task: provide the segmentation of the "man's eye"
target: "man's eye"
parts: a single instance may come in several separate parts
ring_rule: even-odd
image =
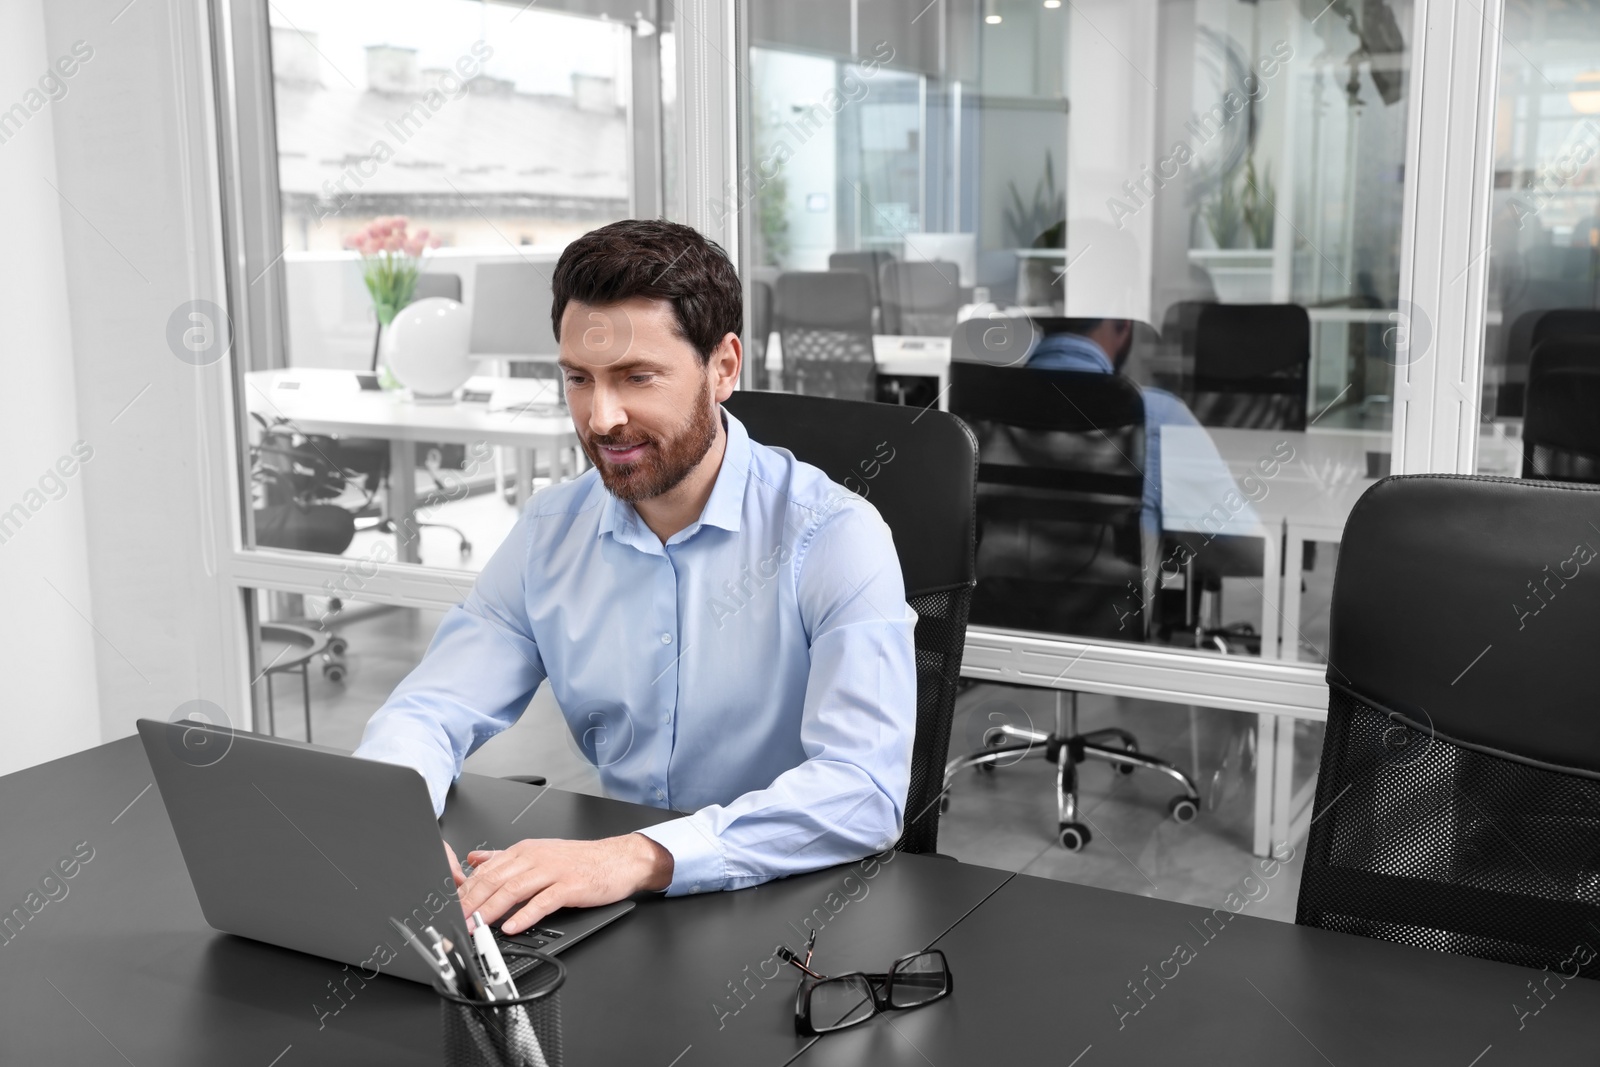
[[[641,384],[649,381],[652,379],[652,375],[646,374],[636,375],[630,376],[630,381]]]

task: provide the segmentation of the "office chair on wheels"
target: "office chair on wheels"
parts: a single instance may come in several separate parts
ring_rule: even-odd
[[[1557,337],[1540,342],[1533,351],[1528,370],[1522,438],[1523,452],[1522,477],[1554,481],[1600,483],[1600,336]]]
[[[970,425],[979,442],[977,582],[971,621],[1013,629],[1140,640],[1147,636],[1155,569],[1142,527],[1145,437],[1144,401],[1136,386],[1115,375],[1043,370],[962,361],[951,365],[950,410]],[[1078,818],[1077,767],[1088,759],[1110,762],[1123,774],[1142,768],[1172,777],[1184,791],[1170,801],[1168,811],[1177,822],[1191,822],[1200,811],[1200,795],[1189,777],[1167,761],[1140,752],[1134,735],[1118,728],[1079,733],[1075,693],[1057,693],[1055,730],[1044,732],[1006,724],[986,732],[982,751],[954,759],[945,767],[945,806],[955,774],[968,766],[988,771],[1035,751],[1057,765],[1058,840],[1068,851],[1080,851],[1091,839],[1090,829]],[[976,352],[965,332],[958,329],[956,345]]]
[[[977,452],[970,430],[945,412],[775,392],[739,390],[723,405],[744,424],[752,441],[786,449],[874,505],[892,532],[910,607],[917,613],[914,638],[917,679],[915,736],[899,851],[927,854],[936,852],[943,779],[973,583],[973,513]],[[514,780],[542,786],[544,778],[517,775]]]
[[[1600,945],[1600,735],[1595,728],[1600,679],[1592,664],[1600,629],[1600,489],[1574,484],[1442,475],[1385,478],[1363,494],[1346,524],[1333,592],[1327,679],[1330,702],[1310,835],[1305,849],[1296,923],[1439,950],[1600,979],[1600,951],[1576,960],[1575,947]]]

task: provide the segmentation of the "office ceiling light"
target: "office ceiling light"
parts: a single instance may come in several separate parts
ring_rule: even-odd
[[[1588,71],[1578,75],[1574,80],[1578,85],[1586,87],[1569,91],[1569,102],[1573,109],[1582,114],[1600,114],[1600,71]]]
[[[984,20],[987,24],[994,25],[1001,24],[1002,18],[998,10],[998,0],[985,0],[984,7],[985,14]]]
[[[1043,7],[1047,9],[1058,9],[1061,5],[1061,0],[1043,0]]]

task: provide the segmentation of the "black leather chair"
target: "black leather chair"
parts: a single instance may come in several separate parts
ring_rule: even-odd
[[[1291,304],[1242,305],[1226,304],[1202,304],[1194,314],[1193,367],[1186,399],[1202,425],[1213,426],[1300,431],[1306,428],[1310,342],[1310,319],[1304,307]],[[1176,313],[1180,324],[1189,312],[1180,307]]]
[[[1529,364],[1523,428],[1523,477],[1548,480],[1600,483],[1600,335],[1590,336],[1559,336],[1537,343]]]
[[[869,400],[874,398],[876,378],[873,344],[872,297],[867,279],[857,271],[831,271],[823,272],[785,272],[779,276],[774,297],[774,324],[781,340],[784,389],[791,392],[842,399]]]
[[[1155,559],[1141,529],[1145,443],[1144,403],[1138,388],[1117,375],[1027,369],[1018,325],[971,319],[954,336],[950,384],[950,411],[971,425],[979,445],[977,575],[971,622],[1001,628],[1144,641],[1154,590]],[[1090,842],[1090,829],[1077,818],[1076,767],[1089,758],[1109,762],[1126,774],[1140,767],[1170,775],[1185,791],[1170,802],[1169,811],[1181,822],[1191,821],[1199,812],[1199,794],[1189,778],[1166,761],[1140,753],[1134,735],[1117,728],[1079,733],[1076,694],[1058,690],[1055,729],[1049,733],[1007,725],[989,731],[983,751],[953,760],[946,767],[946,788],[966,766],[988,771],[1020,759],[1018,753],[1037,752],[1057,765],[1059,840],[1073,852]]]
[[[1514,319],[1507,342],[1503,367],[1504,378],[1497,395],[1496,414],[1501,417],[1515,417],[1524,413],[1529,369],[1533,350],[1545,341],[1567,337],[1600,336],[1600,308],[1542,308],[1525,312]]]
[[[787,449],[875,506],[893,533],[910,606],[916,612],[917,720],[904,828],[897,849],[908,852],[935,853],[945,765],[974,580],[974,509],[977,448],[970,430],[946,412],[741,389],[724,402],[727,410],[742,421],[753,441]],[[885,445],[892,459],[881,459]]]
[[[1304,854],[1297,923],[1449,952],[1600,978],[1600,953],[1575,949],[1600,942],[1600,678],[1592,663],[1600,642],[1600,489],[1498,478],[1425,475],[1383,479],[1364,494],[1346,523],[1334,587],[1327,677],[1330,705],[1309,839]]]

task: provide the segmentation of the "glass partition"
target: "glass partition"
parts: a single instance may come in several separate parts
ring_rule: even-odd
[[[1600,482],[1600,299],[1600,75],[1600,5],[1516,0],[1506,5],[1495,108],[1493,217],[1488,258],[1489,285],[1477,468],[1479,473],[1583,482]]]
[[[1360,492],[1389,469],[1393,371],[1412,325],[1397,304],[1411,7],[1406,0],[1354,3],[993,0],[859,4],[751,0],[743,105],[752,149],[737,184],[749,211],[750,385],[948,409],[967,419],[981,438],[979,583],[974,625],[1285,660],[1322,661],[1329,587],[1344,519]]]
[[[549,312],[549,273],[566,242],[592,228],[660,205],[662,97],[661,26],[610,0],[566,0],[539,6],[471,0],[366,0],[337,4],[284,0],[267,5],[271,76],[268,170],[276,191],[282,252],[261,257],[281,283],[282,344],[253,346],[240,395],[247,410],[251,545],[476,570],[497,547],[531,491],[584,468],[558,382]]]

